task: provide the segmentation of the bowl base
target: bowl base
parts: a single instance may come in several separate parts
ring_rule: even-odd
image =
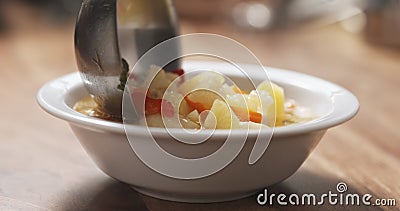
[[[142,194],[155,198],[170,201],[176,202],[195,203],[210,203],[223,202],[232,201],[248,197],[256,194],[259,191],[244,192],[240,193],[228,194],[223,194],[216,196],[192,196],[188,194],[181,194],[165,192],[160,192],[156,190],[149,190],[149,189],[132,186],[130,187],[134,189],[134,190]]]

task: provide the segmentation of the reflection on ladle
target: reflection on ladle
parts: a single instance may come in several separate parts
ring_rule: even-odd
[[[126,74],[141,56],[154,46],[161,42],[177,35],[177,21],[173,5],[171,0],[84,0],[77,20],[75,31],[75,50],[76,58],[80,74],[87,89],[99,106],[99,109],[103,112],[117,118],[121,118],[122,108],[122,96],[126,78]],[[164,69],[169,70],[179,69],[180,64],[178,60],[167,65]],[[180,46],[176,46],[169,52],[178,55]],[[157,64],[157,58],[154,58],[154,64]]]

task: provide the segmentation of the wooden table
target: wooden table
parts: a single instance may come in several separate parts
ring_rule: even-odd
[[[400,50],[379,46],[366,42],[358,35],[346,33],[337,26],[332,26],[318,29],[290,30],[268,33],[258,33],[244,32],[240,29],[222,24],[207,24],[182,22],[183,33],[196,32],[212,32],[228,36],[239,41],[251,49],[265,65],[296,70],[330,80],[351,90],[360,99],[361,109],[355,119],[328,132],[316,149],[296,174],[285,181],[270,188],[269,191],[276,193],[323,193],[336,190],[337,182],[344,182],[350,187],[348,191],[361,194],[370,193],[375,198],[396,198],[398,207],[316,206],[283,207],[278,205],[262,207],[256,204],[256,196],[231,202],[210,204],[193,204],[169,202],[142,195],[103,174],[90,159],[76,140],[64,121],[52,117],[40,109],[35,100],[36,91],[46,82],[64,74],[76,71],[73,50],[73,24],[59,28],[51,28],[41,25],[29,24],[21,25],[9,36],[0,38],[0,94],[1,98],[0,133],[0,210],[47,210],[80,210],[84,209],[103,210],[140,210],[144,209],[157,210],[249,210],[282,209],[306,210],[329,209],[333,210],[350,209],[389,209],[400,209],[400,96]],[[204,46],[208,43],[196,43]]]

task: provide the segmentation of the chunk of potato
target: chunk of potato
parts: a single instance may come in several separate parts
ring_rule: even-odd
[[[238,118],[231,109],[228,104],[221,100],[217,99],[216,99],[213,104],[210,111],[213,115],[209,114],[206,119],[204,123],[204,127],[207,128],[209,124],[210,125],[214,125],[214,121],[216,120],[215,129],[239,129],[240,127],[240,122]]]
[[[275,113],[276,117],[276,121],[275,124],[277,125],[281,125],[284,118],[285,118],[285,114],[284,107],[285,97],[283,88],[273,83],[268,81],[263,81],[257,88],[257,90],[261,91],[265,91],[269,93],[273,98],[274,101],[272,105],[268,109],[268,113],[267,111],[268,118],[273,117]]]

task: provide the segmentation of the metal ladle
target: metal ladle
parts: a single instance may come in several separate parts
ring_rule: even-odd
[[[101,111],[115,118],[121,118],[122,109],[123,81],[128,71],[128,66],[132,67],[138,59],[148,50],[157,44],[161,42],[177,35],[177,21],[173,5],[171,0],[83,0],[76,24],[75,33],[75,51],[78,67],[85,86],[94,99],[97,103]],[[179,61],[176,61],[164,67],[167,71],[179,68]],[[179,51],[178,47],[174,50]]]

